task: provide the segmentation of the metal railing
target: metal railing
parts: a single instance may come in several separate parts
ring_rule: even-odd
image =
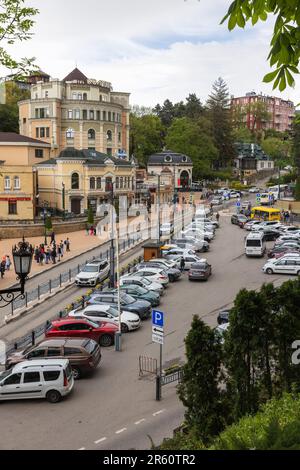
[[[157,375],[158,371],[158,363],[157,359],[145,356],[139,356],[139,375],[140,377],[144,375],[144,373]]]

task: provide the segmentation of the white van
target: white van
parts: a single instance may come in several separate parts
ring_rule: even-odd
[[[55,403],[59,402],[61,398],[69,394],[73,388],[74,384],[73,372],[68,359],[43,359],[39,360],[33,360],[21,362],[8,370],[0,373],[0,400],[18,400],[23,399],[46,398],[48,402]]]
[[[260,256],[260,257],[264,256],[266,249],[266,244],[263,232],[252,232],[247,236],[245,244],[245,250],[246,256],[250,257],[251,256]]]

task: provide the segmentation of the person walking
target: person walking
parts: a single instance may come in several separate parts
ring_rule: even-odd
[[[3,256],[0,266],[1,279],[5,278],[4,277],[6,266],[6,258],[4,257]]]
[[[216,214],[216,221],[219,222],[220,216],[218,211]]]
[[[9,271],[10,271],[11,263],[10,256],[8,255],[6,255],[6,270]]]
[[[57,250],[58,262],[62,261],[61,260],[62,254],[61,252],[61,248],[60,245],[57,245]]]
[[[64,244],[62,240],[61,241],[60,243],[61,257],[63,257],[64,251]]]
[[[68,237],[66,240],[66,251],[69,252],[70,252],[70,241]]]
[[[53,245],[53,248],[51,253],[52,263],[55,264],[56,264],[56,261],[57,253],[55,245]]]
[[[55,243],[55,235],[54,230],[51,234],[51,244]]]
[[[37,245],[34,252],[34,257],[36,262],[38,263],[36,264],[39,264],[40,258],[40,250],[38,246]]]
[[[183,272],[185,268],[185,261],[183,257],[181,257],[180,265],[180,269],[182,273]]]

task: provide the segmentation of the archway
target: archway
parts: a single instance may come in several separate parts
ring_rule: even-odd
[[[189,185],[189,173],[186,171],[182,171],[181,175],[180,176],[180,183],[181,187],[188,187]]]

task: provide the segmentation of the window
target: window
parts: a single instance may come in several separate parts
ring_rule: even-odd
[[[45,91],[45,98],[48,98],[49,96],[49,92],[47,91]]]
[[[116,177],[116,189],[119,189],[119,177]]]
[[[82,93],[78,93],[78,100],[82,100]]]
[[[26,124],[27,120],[26,118],[23,118],[23,124]]]
[[[115,112],[113,112],[113,119],[112,119],[114,123],[115,121]]]
[[[99,98],[100,102],[104,101],[103,100],[103,98],[101,94]]]
[[[43,376],[45,381],[48,382],[54,381],[58,380],[58,379],[60,375],[60,371],[46,371],[48,372],[43,372]]]
[[[120,189],[123,189],[123,177],[120,177]]]
[[[96,136],[95,130],[93,129],[89,129],[88,134],[88,139],[93,140],[95,140]]]
[[[23,383],[36,383],[40,381],[40,373],[38,372],[26,372],[24,375]]]
[[[90,113],[90,120],[94,120],[94,111],[92,110],[91,109],[89,115]]]
[[[97,177],[97,189],[101,189],[102,185],[102,181],[101,177]]]
[[[50,129],[48,126],[46,129],[46,138],[49,138],[50,136]]]
[[[29,359],[37,358],[40,357],[44,357],[45,355],[45,349],[39,349],[35,350],[29,353],[26,358]]]
[[[87,110],[83,110],[83,120],[87,120]]]
[[[74,93],[72,94],[73,100],[77,100],[77,93]]]
[[[21,187],[20,181],[20,177],[16,176],[14,178],[14,188],[15,190],[19,190]]]
[[[87,93],[83,93],[83,100],[86,101],[87,101]]]
[[[4,179],[4,186],[5,190],[10,190],[11,188],[11,181],[9,176],[6,176]]]
[[[67,356],[78,355],[82,355],[81,350],[77,348],[65,347],[64,350],[64,355]]]
[[[112,156],[112,149],[111,148],[107,148],[107,152],[106,152],[108,156]]]
[[[100,121],[101,119],[101,115],[100,111],[97,111],[97,120]]]
[[[103,111],[103,120],[106,121],[106,111]]]
[[[47,356],[50,357],[56,357],[61,355],[61,349],[58,347],[49,347],[47,352]]]
[[[72,176],[71,183],[72,189],[79,189],[79,174],[77,173],[73,173]]]
[[[68,119],[73,119],[73,110],[68,110]]]
[[[9,215],[16,215],[17,213],[17,202],[15,201],[9,201],[8,204],[8,211]]]
[[[77,109],[75,111],[75,119],[80,119],[80,111],[81,110]]]
[[[121,142],[121,132],[119,132],[118,135],[118,141]]]
[[[112,132],[113,131],[109,130],[107,132],[107,141],[110,142],[112,141]]]
[[[11,375],[8,379],[5,380],[4,385],[15,385],[20,384],[21,380],[21,378],[22,374],[18,373],[20,374],[15,374]]]
[[[67,139],[74,139],[75,131],[73,129],[69,128],[66,132],[66,135]]]
[[[95,189],[95,184],[96,186],[95,180],[95,179],[96,178],[92,177],[90,179],[90,189],[93,190]]]
[[[108,121],[111,121],[111,112],[108,112]]]

